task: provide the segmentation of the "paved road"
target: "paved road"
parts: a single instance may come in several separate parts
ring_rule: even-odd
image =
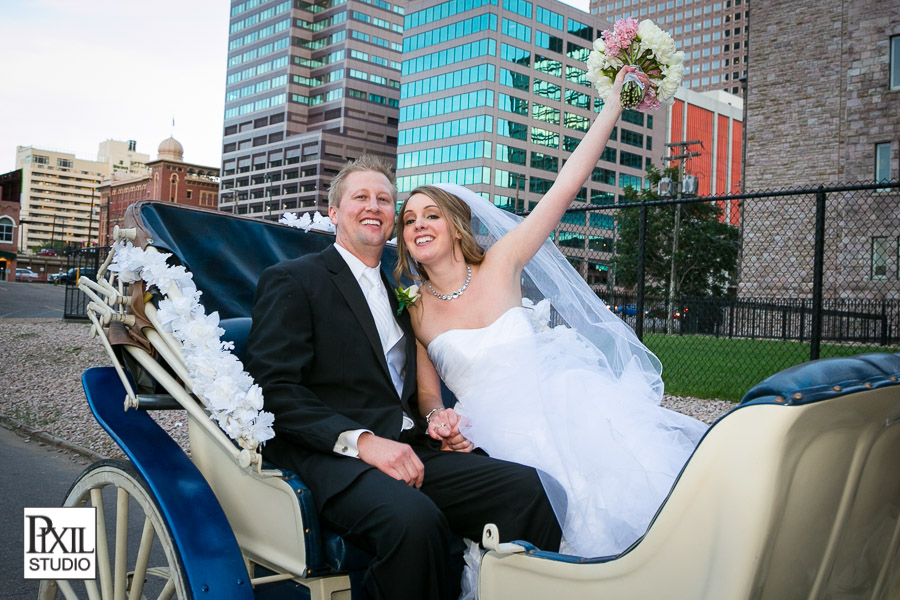
[[[0,318],[63,318],[65,301],[65,286],[42,283],[32,283],[0,281]]]
[[[1,497],[0,506],[0,600],[36,599],[38,589],[38,581],[23,579],[24,507],[36,507],[59,506],[71,485],[88,464],[88,460],[50,445],[44,445],[36,438],[26,438],[0,425],[0,482]]]

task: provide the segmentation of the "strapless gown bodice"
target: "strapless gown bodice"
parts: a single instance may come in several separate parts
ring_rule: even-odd
[[[583,556],[605,556],[620,553],[643,534],[707,425],[659,406],[659,396],[647,381],[627,368],[614,374],[602,352],[565,326],[550,328],[536,321],[533,309],[514,306],[485,328],[448,330],[433,339],[426,350],[440,377],[457,398],[456,411],[463,416],[463,432],[470,440],[496,458],[518,462],[537,468],[563,528],[564,551]]]

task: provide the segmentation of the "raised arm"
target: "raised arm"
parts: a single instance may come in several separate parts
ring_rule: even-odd
[[[622,69],[617,75],[614,86],[601,111],[582,140],[558,174],[555,182],[524,221],[505,236],[490,249],[490,253],[504,261],[508,261],[518,270],[522,269],[552,232],[596,165],[623,110],[619,98],[622,82],[626,73],[635,69],[629,66]]]

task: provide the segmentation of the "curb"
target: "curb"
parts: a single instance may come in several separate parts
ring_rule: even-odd
[[[0,424],[10,430],[21,435],[23,434],[40,440],[51,445],[65,449],[92,461],[104,460],[110,458],[76,444],[67,441],[41,430],[35,429],[29,425],[1,413],[0,414]]]

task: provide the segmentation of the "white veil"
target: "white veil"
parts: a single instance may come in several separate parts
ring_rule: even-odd
[[[658,358],[643,345],[629,326],[609,310],[553,243],[548,239],[524,269],[522,287],[524,296],[536,303],[548,298],[553,309],[552,325],[566,324],[594,345],[605,358],[616,377],[622,377],[626,372],[633,376],[639,374],[653,391],[657,404],[662,399],[663,387],[661,376],[662,366]],[[437,183],[433,185],[462,199],[471,209],[473,230],[479,243],[486,249],[520,222],[522,218],[496,207],[490,202],[467,188],[455,184]]]

